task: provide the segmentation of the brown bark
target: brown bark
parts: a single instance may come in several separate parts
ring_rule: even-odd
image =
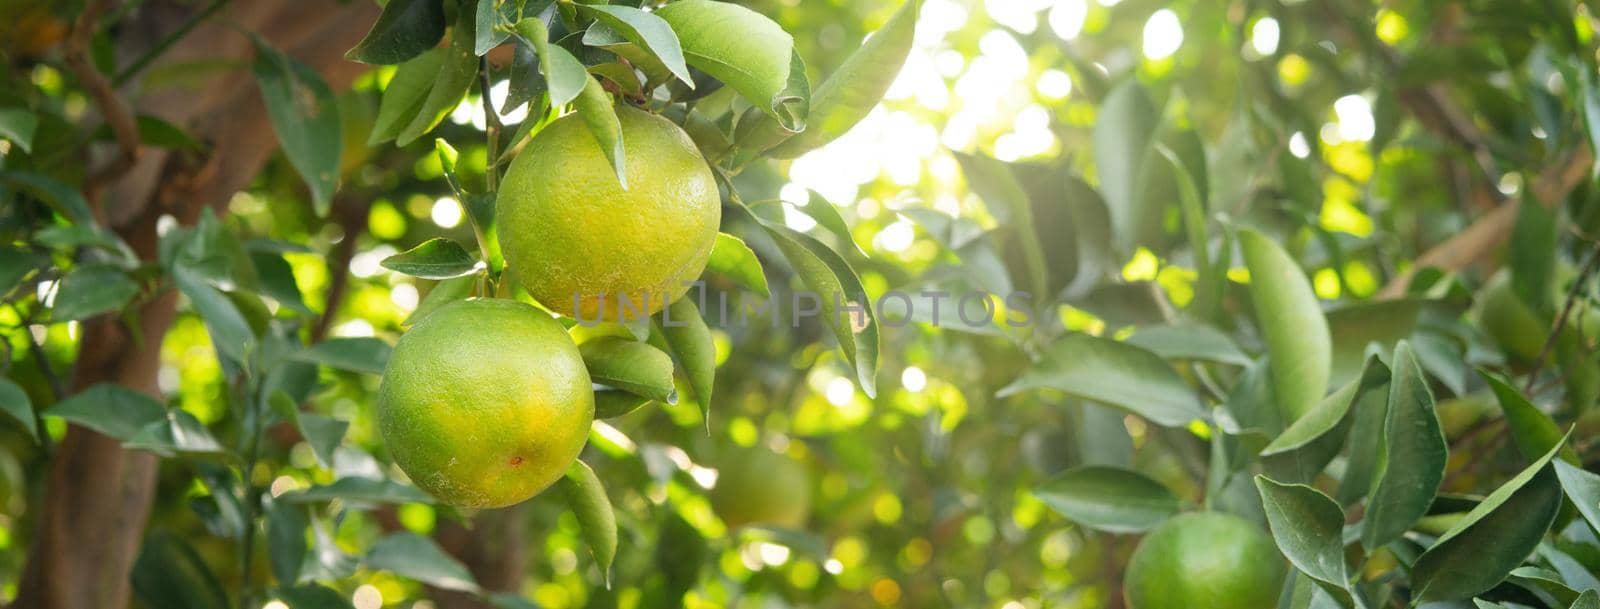
[[[469,529],[454,521],[440,522],[434,536],[442,547],[463,561],[485,591],[517,591],[522,581],[525,568],[524,535],[526,516],[522,505],[509,508],[485,511],[478,514],[472,520],[473,528]],[[433,589],[430,594],[439,609],[491,609],[491,605],[477,596],[451,590]]]
[[[157,462],[152,455],[123,450],[118,442],[89,430],[73,426],[51,462],[38,523],[14,606],[53,609],[114,609],[127,606],[130,590],[127,574],[138,551],[154,494]],[[152,150],[95,198],[100,216],[146,260],[156,259],[156,220],[165,213],[191,223],[203,207],[220,208],[255,175],[277,144],[248,70],[234,70],[193,88],[151,91],[134,100],[134,107],[186,127],[212,149],[202,160]],[[230,22],[256,32],[320,72],[333,87],[342,88],[365,68],[342,60],[343,52],[358,41],[378,12],[372,1],[341,3],[330,0],[257,0],[236,4],[174,46],[159,66],[199,59],[247,62],[252,57],[249,40],[222,22]],[[136,334],[112,316],[86,322],[71,386],[76,391],[101,382],[116,382],[157,397],[161,342],[175,315],[177,296],[171,291],[137,305]],[[121,40],[132,40],[129,51],[152,44],[193,6],[148,2],[124,28]]]

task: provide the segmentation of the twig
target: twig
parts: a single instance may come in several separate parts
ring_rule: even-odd
[[[162,55],[202,22],[227,4],[228,0],[214,0],[209,4],[192,15],[177,28],[170,33],[128,66],[117,73],[112,81],[113,86],[119,88]]]
[[[86,190],[93,190],[95,186],[119,177],[133,166],[140,153],[140,139],[135,118],[129,106],[116,94],[113,85],[95,67],[90,58],[89,49],[101,15],[119,0],[91,0],[78,16],[66,44],[63,57],[66,65],[92,99],[112,131],[119,148],[119,155],[112,162],[91,174],[85,181]]]
[[[1524,390],[1526,392],[1531,391],[1540,371],[1564,328],[1571,313],[1589,277],[1594,274],[1600,261],[1600,244],[1597,244],[1582,267],[1568,292],[1563,306],[1534,363],[1533,369],[1529,372]]]
[[[336,207],[340,208],[338,223],[344,234],[343,239],[336,245],[327,265],[330,281],[323,314],[317,320],[311,331],[310,340],[311,344],[320,343],[327,335],[343,301],[348,288],[350,273],[350,265],[354,255],[357,241],[361,233],[361,226],[367,215],[371,203],[363,202]]]
[[[481,100],[486,117],[487,159],[494,159],[498,158],[498,140],[502,126],[499,116],[493,105],[491,97],[491,77],[489,65],[486,57],[479,57],[479,75]],[[498,171],[494,162],[486,163],[485,175],[486,191],[492,193],[497,190],[498,182]]]

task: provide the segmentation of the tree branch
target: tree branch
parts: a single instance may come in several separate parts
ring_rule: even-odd
[[[103,184],[120,176],[132,168],[140,153],[140,139],[135,118],[128,104],[117,95],[112,84],[93,64],[89,54],[89,48],[98,25],[100,16],[117,4],[119,0],[91,0],[76,19],[64,50],[64,62],[93,101],[112,131],[119,148],[119,154],[112,162],[91,174],[85,181],[85,190],[93,190]]]

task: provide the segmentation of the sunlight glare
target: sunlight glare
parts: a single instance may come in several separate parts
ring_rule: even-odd
[[[1143,52],[1147,59],[1154,61],[1164,59],[1174,54],[1180,47],[1183,41],[1183,29],[1175,12],[1169,9],[1162,9],[1155,12],[1145,24],[1143,36]]]

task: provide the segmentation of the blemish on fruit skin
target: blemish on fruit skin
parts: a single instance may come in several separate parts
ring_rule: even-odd
[[[508,463],[512,466],[520,466],[524,462],[524,458],[520,456],[512,456]]]

